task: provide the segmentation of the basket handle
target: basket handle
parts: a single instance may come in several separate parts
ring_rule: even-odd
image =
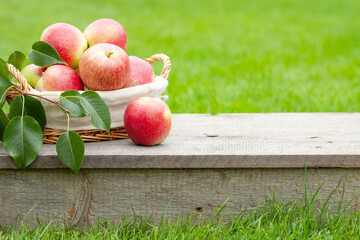
[[[26,93],[30,92],[33,88],[29,85],[27,81],[23,76],[19,70],[15,68],[12,64],[8,63],[8,70],[16,79],[19,84],[20,88],[20,90]]]
[[[163,78],[167,79],[169,74],[171,70],[171,63],[170,59],[167,55],[163,54],[156,54],[144,60],[151,64],[157,61],[162,61],[164,65],[161,72],[160,76]]]

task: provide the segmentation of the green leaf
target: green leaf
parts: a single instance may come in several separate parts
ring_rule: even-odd
[[[56,145],[56,149],[58,156],[63,163],[71,169],[77,174],[78,174],[83,161],[84,156],[85,146],[83,141],[81,137],[76,133],[71,131],[69,131],[62,133],[62,134],[58,139]]]
[[[24,96],[25,100],[24,108],[24,115],[33,117],[39,124],[41,126],[42,132],[44,129],[47,121],[46,118],[45,111],[40,101],[33,97],[29,96]],[[22,109],[23,105],[22,98],[21,96],[17,97],[11,102],[10,107],[9,114],[10,112],[10,119],[12,119],[17,116],[22,116]]]
[[[14,51],[10,56],[7,62],[11,64],[20,71],[23,67],[23,65],[26,59],[26,57],[22,52],[18,51]]]
[[[14,158],[14,161],[17,166],[24,170],[27,166],[34,162],[40,151],[42,147],[43,139],[42,131],[40,126],[36,120],[28,116],[22,117],[16,117],[11,120],[6,127],[3,136],[4,146],[9,155]]]
[[[0,141],[3,141],[3,134],[7,125],[8,125],[9,121],[9,120],[6,116],[6,115],[2,109],[1,107],[0,109]]]
[[[101,98],[99,94],[94,91],[89,90],[81,94],[81,97],[80,102],[83,108],[88,112],[91,117],[91,122],[93,126],[99,129],[107,131],[110,136],[111,115],[108,106],[105,101]]]
[[[10,74],[8,70],[8,66],[6,62],[2,59],[0,57],[0,106],[4,106],[3,105],[5,101],[7,91],[10,87],[14,85],[11,81],[9,77]]]
[[[0,106],[1,108],[4,104],[6,99],[7,92],[10,87],[8,86],[2,86],[4,87],[0,87]]]
[[[4,60],[0,58],[0,88],[4,88],[9,87],[14,85],[10,80],[9,76],[10,72],[9,74],[7,63]]]
[[[60,96],[60,102],[59,100],[60,105],[71,112],[70,116],[81,117],[83,117],[87,115],[87,113],[83,107],[81,105],[80,101],[81,95],[78,91],[74,90],[68,90],[70,91],[63,92]]]
[[[30,50],[29,54],[29,58],[33,64],[40,66],[45,66],[47,67],[56,64],[63,64],[68,65],[67,63],[63,61],[57,51],[51,45],[47,43],[42,41],[37,41],[39,42],[35,42],[32,46],[32,50]]]

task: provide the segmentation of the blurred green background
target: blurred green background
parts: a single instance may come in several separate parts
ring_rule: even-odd
[[[168,103],[173,113],[268,112],[291,112],[308,111],[312,112],[359,111],[360,95],[360,0],[238,0],[224,0],[220,1],[208,0],[195,1],[191,0],[176,1],[168,0],[155,1],[133,0],[129,1],[91,0],[50,0],[46,1],[32,0],[0,0],[0,56],[5,58],[14,50],[20,50],[27,54],[33,42],[39,40],[42,30],[51,24],[58,22],[66,22],[74,25],[83,31],[89,23],[97,19],[106,17],[115,19],[125,27],[128,37],[127,51],[129,55],[135,55],[144,58],[156,53],[165,53],[172,58],[173,67],[169,77],[169,85],[167,93],[170,97]],[[155,67],[158,73],[161,66],[158,63]]]

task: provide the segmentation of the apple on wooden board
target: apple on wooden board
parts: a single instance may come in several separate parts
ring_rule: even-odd
[[[78,68],[79,62],[83,52],[87,49],[88,45],[87,41],[85,37],[81,31],[74,26],[66,23],[56,23],[51,25],[45,29],[42,33],[40,40],[48,43],[57,50],[60,56],[70,67],[74,69]]]
[[[125,30],[122,25],[118,22],[112,19],[106,18],[102,18],[104,19],[99,19],[93,22],[85,29],[84,34],[88,42],[90,47],[91,47],[99,43],[110,43],[122,48],[126,52],[127,38]]]
[[[129,77],[127,81],[123,87],[125,88],[150,83],[153,81],[154,77],[154,71],[151,65],[151,64],[140,58],[135,56],[129,56],[130,66],[130,72]]]
[[[23,76],[32,87],[35,88],[37,83],[42,76],[42,75],[45,71],[48,68],[44,67],[38,66],[34,64],[29,64],[21,70],[21,73]]]
[[[165,140],[169,133],[171,128],[172,119],[171,112],[169,108],[165,102],[159,98],[151,97],[142,97],[131,102],[127,107],[124,114],[124,122],[125,128],[130,139],[135,143],[140,145],[151,146],[159,144]]]
[[[100,43],[93,46],[86,50],[82,56],[80,61],[79,68],[80,76],[84,84],[84,86],[91,90],[103,91],[107,91],[114,90],[122,88],[128,79],[130,70],[129,58],[125,51],[121,48],[115,45],[107,43]]]
[[[48,68],[38,82],[36,86],[36,90],[41,91],[57,91],[78,90],[84,90],[82,82],[76,71],[69,67],[64,65],[53,65]]]

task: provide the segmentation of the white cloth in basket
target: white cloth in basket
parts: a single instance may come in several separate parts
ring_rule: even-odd
[[[152,83],[111,91],[96,91],[105,101],[108,105],[110,110],[112,123],[110,127],[117,127],[124,126],[123,115],[128,104],[132,101],[143,96],[160,97],[165,91],[169,81],[157,75]],[[67,130],[67,117],[61,109],[54,104],[39,98],[43,105],[44,106],[47,119],[46,128]],[[89,116],[84,117],[70,117],[70,130],[87,130],[94,129]],[[40,92],[33,90],[30,92],[45,97],[52,100],[57,101],[62,92],[57,91],[45,92]]]

